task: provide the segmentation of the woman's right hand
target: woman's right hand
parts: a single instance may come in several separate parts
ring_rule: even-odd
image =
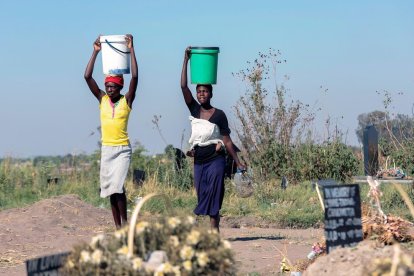
[[[101,49],[100,35],[95,41],[93,45],[94,49],[94,51],[99,52]]]
[[[191,46],[188,46],[185,51],[185,58],[184,56],[185,60],[189,61],[188,60],[190,59],[191,55]]]
[[[186,152],[186,156],[190,157],[194,157],[194,149],[192,150],[190,150]]]
[[[244,164],[239,162],[240,163],[236,164],[237,168],[238,171],[242,172],[246,172],[247,169],[245,165]]]

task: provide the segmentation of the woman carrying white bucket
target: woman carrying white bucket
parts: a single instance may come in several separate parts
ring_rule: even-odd
[[[109,196],[114,220],[117,229],[127,223],[127,202],[125,193],[124,184],[130,164],[131,156],[132,152],[127,131],[128,120],[129,116],[135,96],[138,82],[138,68],[133,45],[133,35],[127,34],[124,39],[130,52],[131,64],[131,79],[128,91],[125,95],[120,94],[124,84],[124,80],[122,75],[108,75],[105,79],[105,91],[101,90],[92,76],[96,58],[101,49],[100,37],[95,41],[93,46],[94,50],[85,71],[84,77],[92,93],[99,100],[102,140],[100,171],[100,196],[104,198]]]

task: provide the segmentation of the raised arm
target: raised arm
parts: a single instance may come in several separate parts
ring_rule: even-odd
[[[104,92],[100,90],[96,82],[93,78],[92,76],[97,55],[101,49],[100,37],[98,37],[95,41],[93,46],[94,48],[92,55],[87,65],[84,75],[84,77],[88,85],[90,90],[93,94],[98,100],[100,102],[102,97],[104,94]]]
[[[181,87],[184,99],[186,104],[188,105],[192,102],[193,98],[192,94],[188,86],[187,81],[187,73],[188,61],[190,58],[190,51],[191,51],[190,47],[187,47],[185,51],[184,61],[183,64],[181,76]]]
[[[130,108],[131,107],[132,109],[132,104],[134,100],[136,95],[136,91],[138,83],[138,67],[134,49],[133,41],[133,37],[130,33],[126,35],[127,46],[130,50],[131,66],[131,79],[128,92],[125,95],[125,97]]]

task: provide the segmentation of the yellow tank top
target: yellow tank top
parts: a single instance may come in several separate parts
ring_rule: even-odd
[[[104,95],[101,100],[100,107],[101,133],[102,131],[102,145],[110,146],[127,145],[129,144],[129,139],[127,131],[128,120],[131,109],[128,105],[124,96],[121,97],[121,98],[116,106],[112,103],[108,95]]]

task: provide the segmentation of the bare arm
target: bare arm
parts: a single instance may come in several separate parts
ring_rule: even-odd
[[[240,161],[237,154],[234,149],[232,140],[231,139],[229,135],[223,135],[223,141],[225,146],[228,153],[236,163],[237,167],[238,168],[244,170],[245,170],[245,165],[242,163]]]
[[[130,50],[131,64],[131,79],[128,92],[125,95],[126,101],[127,99],[128,106],[132,108],[132,104],[135,98],[138,82],[138,67],[134,49],[133,41],[133,37],[130,33],[126,35],[127,46]]]
[[[185,51],[185,53],[182,71],[181,76],[181,87],[184,99],[186,104],[188,105],[192,102],[193,98],[192,94],[188,86],[187,82],[187,73],[188,61],[190,57],[190,47],[187,47]]]
[[[101,49],[101,45],[99,40],[100,38],[99,36],[95,41],[93,47],[94,45],[94,49],[91,57],[87,65],[84,75],[84,77],[90,89],[90,90],[93,94],[98,100],[100,102],[102,97],[104,93],[101,91],[96,82],[93,78],[92,76],[97,55]]]

